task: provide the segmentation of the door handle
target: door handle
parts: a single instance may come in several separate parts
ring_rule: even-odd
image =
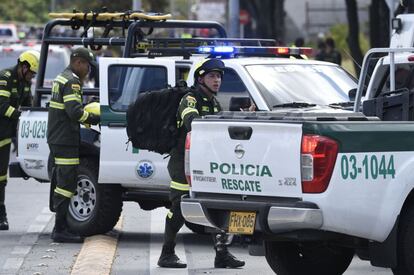
[[[249,140],[251,137],[253,131],[251,127],[247,126],[229,126],[228,129],[229,134],[231,139],[238,140]]]
[[[124,122],[110,122],[109,124],[108,122],[108,127],[118,128],[122,128],[127,126],[128,125]]]

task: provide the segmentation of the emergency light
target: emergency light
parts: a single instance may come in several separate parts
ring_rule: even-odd
[[[267,55],[271,56],[282,55],[310,55],[312,52],[312,48],[304,47],[263,47],[247,46],[243,47],[237,46],[202,46],[198,48],[198,53],[217,55]]]

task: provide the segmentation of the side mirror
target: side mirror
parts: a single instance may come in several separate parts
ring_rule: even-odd
[[[351,101],[355,101],[357,90],[357,88],[352,88],[354,89],[349,90],[348,94],[350,102]]]
[[[245,109],[250,107],[251,103],[251,101],[249,97],[232,97],[230,98],[229,111],[240,111],[240,109]]]

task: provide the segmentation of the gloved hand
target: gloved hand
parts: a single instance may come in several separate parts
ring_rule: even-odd
[[[100,123],[100,116],[90,113],[89,114],[89,119],[88,119],[91,124],[96,125]]]
[[[20,115],[21,115],[21,111],[20,111],[16,109],[12,114],[11,117],[11,119],[15,119],[15,120],[19,119]]]

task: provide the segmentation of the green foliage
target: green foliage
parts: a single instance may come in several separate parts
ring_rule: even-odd
[[[47,16],[50,0],[1,0],[0,5],[0,17],[2,21],[12,21],[32,23],[41,23],[47,21],[48,17]]]
[[[58,1],[57,12],[64,12],[62,11],[70,12],[74,9],[81,11],[99,11],[102,7],[106,7],[109,12],[120,12],[125,11],[132,10],[132,0],[123,1],[103,0],[87,0],[89,1],[81,0],[73,0],[71,1]],[[146,11],[160,12],[164,12],[166,7],[169,3],[165,0],[143,0],[142,3],[142,9]]]
[[[25,23],[45,23],[50,19],[48,15],[50,8],[51,0],[0,0],[0,21],[13,21]],[[73,0],[69,1],[61,0],[55,0],[55,12],[72,12],[74,8],[79,11],[98,11],[104,6],[108,8],[108,11],[126,11],[132,9],[132,0],[123,1],[103,0]],[[142,9],[146,11],[161,12],[166,12],[168,9],[168,1],[164,0],[142,0]]]
[[[336,24],[330,28],[330,36],[335,40],[336,48],[341,51],[341,53],[345,54],[346,57],[349,52],[349,48],[347,43],[348,31],[348,25],[346,24]],[[361,49],[361,50],[363,54],[370,49],[369,40],[369,38],[361,32],[360,31],[359,37],[359,41]]]
[[[354,62],[351,57],[349,47],[347,43],[348,31],[348,24],[338,24],[331,27],[329,36],[331,36],[335,41],[336,47],[341,53],[343,58],[342,62],[342,66],[349,72],[357,78],[357,74],[355,71],[353,64]],[[369,41],[369,37],[360,32],[359,37],[359,43],[363,54],[370,49]]]

